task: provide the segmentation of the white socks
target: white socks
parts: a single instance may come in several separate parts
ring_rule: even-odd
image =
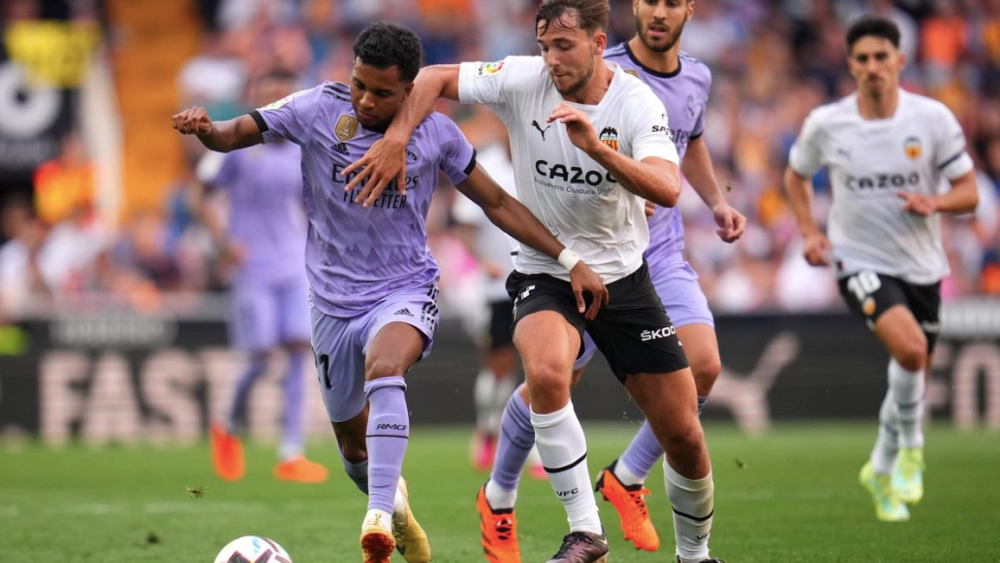
[[[513,509],[515,505],[517,497],[517,490],[509,491],[504,490],[491,479],[485,484],[485,494],[487,501],[492,509],[497,510],[504,510]]]
[[[489,369],[482,369],[477,376],[474,386],[474,403],[476,411],[476,427],[480,433],[492,436],[498,436],[503,411],[510,396],[517,385],[518,379],[517,375],[513,373],[497,378]]]
[[[880,409],[878,437],[871,455],[871,460],[874,472],[881,475],[891,474],[898,451],[899,423],[895,403],[892,397],[891,389],[884,399]]]
[[[620,459],[615,464],[613,472],[616,478],[625,486],[632,486],[642,484],[644,481],[644,477],[641,477],[634,472]]]
[[[677,554],[681,563],[700,562],[709,558],[708,544],[714,511],[714,486],[711,472],[703,478],[694,480],[681,476],[664,460],[664,477],[668,496],[672,506]]]
[[[531,421],[535,429],[538,452],[557,496],[566,509],[571,532],[584,531],[602,534],[603,530],[600,520],[586,460],[587,452],[585,434],[570,401],[564,408],[549,414],[539,414],[531,410]]]
[[[924,402],[925,381],[923,371],[910,371],[905,369],[894,360],[890,360],[888,371],[889,393],[895,403],[897,416],[899,423],[899,447],[912,448],[923,448],[924,440],[922,429],[922,422]]]
[[[475,381],[474,388],[474,402],[476,413],[476,425],[477,429],[480,433],[491,434],[495,434],[495,428],[492,423],[494,398],[496,390],[496,379],[491,371],[487,369],[483,369],[479,373]]]

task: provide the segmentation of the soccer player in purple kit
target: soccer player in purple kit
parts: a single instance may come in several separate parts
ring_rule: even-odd
[[[669,447],[670,466],[665,464],[667,492],[674,507],[678,560],[684,563],[710,561],[707,543],[713,515],[713,488],[710,465],[697,418],[696,385],[687,366],[683,351],[655,293],[642,258],[646,240],[635,249],[618,237],[647,235],[640,198],[671,206],[676,199],[663,198],[654,180],[634,176],[636,169],[611,158],[625,156],[631,166],[650,166],[662,180],[678,179],[676,165],[664,166],[678,157],[670,140],[664,105],[641,81],[625,74],[637,65],[602,61],[608,10],[607,0],[544,0],[536,16],[536,34],[543,57],[511,57],[492,63],[467,63],[429,67],[422,71],[410,101],[383,141],[353,167],[365,166],[371,197],[377,197],[379,183],[396,176],[402,162],[398,134],[405,133],[404,124],[428,112],[436,96],[488,105],[502,118],[510,131],[519,198],[581,255],[606,259],[610,253],[626,264],[616,271],[603,270],[612,300],[585,329],[609,359],[612,368],[650,421],[661,442]],[[549,563],[587,563],[603,561],[608,549],[586,471],[586,444],[567,397],[580,339],[565,338],[553,312],[559,313],[545,267],[519,255],[507,289],[515,300],[515,341],[524,361],[531,406],[516,394],[504,415],[494,474],[503,470],[515,484],[534,437],[551,482],[568,513],[571,533]],[[497,492],[490,480],[480,491],[478,501],[485,554],[492,563],[520,563],[514,507],[515,489]],[[693,168],[700,194],[714,209],[724,240],[738,238],[745,220],[724,203],[705,151],[694,157],[705,160]],[[682,26],[689,13],[667,26],[662,8],[672,11],[680,1],[661,7],[646,1],[643,11],[654,10],[655,28]],[[696,74],[676,87],[704,100],[707,78]],[[668,274],[698,283],[679,255],[682,246],[675,244],[670,254],[680,272]],[[671,126],[699,134],[701,125],[694,115]],[[638,212],[609,222],[605,204]],[[652,149],[647,133],[658,135],[673,155]],[[625,324],[614,315],[634,304]],[[546,322],[551,334],[540,332]]]
[[[430,560],[430,544],[409,510],[405,484],[400,475],[410,429],[403,374],[430,351],[438,316],[436,301],[439,271],[427,247],[426,218],[439,171],[443,171],[459,190],[482,206],[492,221],[526,246],[551,258],[564,257],[578,312],[592,319],[607,300],[607,290],[599,276],[570,252],[524,207],[495,184],[475,163],[475,152],[453,122],[437,113],[422,120],[404,152],[411,172],[371,200],[360,202],[344,188],[352,177],[343,170],[380,138],[411,91],[420,66],[421,48],[418,36],[400,26],[377,23],[366,28],[354,43],[355,63],[350,85],[329,82],[291,95],[242,117],[218,123],[211,122],[203,108],[191,108],[173,117],[173,125],[183,134],[195,134],[207,148],[224,152],[284,138],[302,146],[302,167],[309,232],[306,247],[306,265],[311,288],[313,342],[325,404],[334,428],[346,472],[369,499],[360,539],[364,563],[388,563],[395,547],[409,563],[425,563]],[[588,292],[592,298],[588,308],[584,302]]]
[[[304,371],[310,348],[308,283],[302,257],[306,239],[306,226],[302,211],[302,181],[299,146],[283,141],[228,154],[208,152],[198,166],[198,178],[206,185],[227,190],[229,198],[228,229],[223,228],[221,220],[205,203],[202,189],[197,200],[198,213],[211,232],[223,258],[233,270],[232,278],[230,332],[234,346],[247,352],[248,364],[238,379],[225,424],[212,424],[210,431],[214,467],[221,478],[231,481],[242,479],[245,466],[239,434],[246,424],[248,400],[253,386],[265,372],[270,352],[280,344],[288,356],[288,371],[283,381],[285,399],[279,452],[280,461],[274,469],[275,477],[281,480],[311,483],[324,482],[328,476],[327,467],[304,458],[303,451]],[[255,97],[259,105],[287,96],[295,89],[296,77],[288,72],[274,71],[254,81]]]

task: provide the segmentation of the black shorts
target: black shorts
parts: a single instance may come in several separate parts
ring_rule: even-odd
[[[503,299],[489,302],[488,346],[490,351],[494,351],[512,345],[513,341],[511,331],[513,323],[513,307],[512,302],[508,299]]]
[[[876,320],[887,310],[896,305],[902,305],[909,309],[919,324],[926,337],[928,354],[932,353],[940,331],[940,282],[927,285],[919,285],[910,283],[895,277],[870,271],[862,271],[838,280],[840,291],[850,310],[864,319],[869,329],[874,330]]]
[[[670,320],[650,280],[648,266],[644,263],[635,273],[608,285],[610,300],[608,305],[602,306],[595,320],[589,321],[578,311],[570,283],[544,274],[528,275],[515,271],[509,276],[506,287],[514,302],[514,320],[511,331],[520,320],[533,313],[546,310],[558,312],[582,334],[586,330],[604,355],[616,377],[623,382],[628,374],[647,373],[668,373],[689,367],[686,356]],[[592,299],[587,295],[588,305]]]

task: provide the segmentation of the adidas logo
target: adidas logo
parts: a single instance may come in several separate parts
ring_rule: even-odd
[[[345,143],[342,142],[334,144],[329,148],[334,151],[345,156],[349,155],[348,149]]]
[[[393,314],[396,315],[402,315],[410,317],[411,317],[415,316],[410,312],[408,308],[405,308],[398,310]]]

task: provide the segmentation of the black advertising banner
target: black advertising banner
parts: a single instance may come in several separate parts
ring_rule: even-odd
[[[32,320],[22,324],[23,353],[0,356],[0,437],[37,436],[44,442],[56,444],[77,440],[93,443],[149,441],[190,442],[203,438],[209,419],[224,412],[244,358],[228,348],[226,325],[218,319],[180,319],[121,312]],[[705,413],[706,418],[734,421],[749,433],[763,432],[774,421],[817,419],[874,419],[886,388],[887,354],[859,320],[846,314],[798,316],[774,315],[719,317],[717,327],[724,368]],[[967,307],[964,315],[954,315],[936,353],[927,397],[930,417],[968,427],[981,421],[1000,429],[1000,330],[980,307]],[[473,423],[472,389],[478,366],[474,344],[457,319],[444,319],[437,333],[431,357],[415,366],[408,375],[408,402],[414,423]],[[573,398],[577,414],[586,421],[638,421],[642,418],[600,356],[589,367]],[[277,435],[282,405],[280,380],[284,372],[284,359],[278,356],[252,396],[250,433],[263,438]],[[330,429],[319,393],[308,393],[306,425],[311,435],[330,438]],[[306,377],[317,378],[311,366]]]

